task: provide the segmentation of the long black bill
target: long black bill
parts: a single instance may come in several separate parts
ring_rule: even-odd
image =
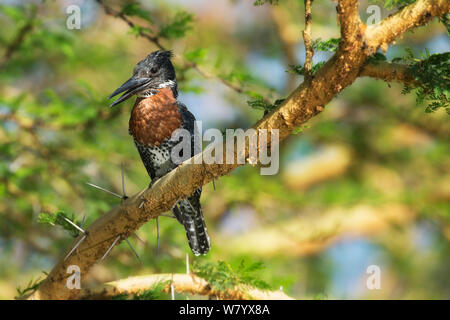
[[[110,106],[111,107],[112,107],[126,100],[132,96],[134,94],[144,88],[144,86],[152,79],[146,78],[138,78],[134,76],[133,76],[129,79],[110,95],[108,98],[109,99],[125,91],[126,91],[122,96],[113,102]]]

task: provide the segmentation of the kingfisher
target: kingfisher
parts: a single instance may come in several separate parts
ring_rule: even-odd
[[[110,105],[112,107],[121,103],[133,96],[137,96],[129,122],[129,133],[132,137],[145,167],[151,179],[150,189],[154,182],[179,165],[178,161],[173,161],[171,157],[171,150],[180,141],[172,138],[172,133],[178,129],[184,129],[188,131],[191,137],[191,154],[182,156],[187,159],[199,152],[193,143],[196,132],[195,118],[185,105],[177,100],[178,91],[175,71],[171,59],[173,55],[171,51],[159,50],[151,53],[135,66],[132,76],[108,97],[109,99],[123,92],[121,96]],[[190,248],[195,255],[206,254],[210,248],[210,241],[203,215],[200,200],[202,189],[198,188],[191,196],[179,201],[173,206],[172,211],[177,220],[184,226]]]

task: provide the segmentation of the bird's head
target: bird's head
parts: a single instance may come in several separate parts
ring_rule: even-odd
[[[124,83],[108,97],[109,99],[123,92],[126,92],[112,103],[110,107],[114,106],[126,100],[135,94],[139,97],[149,97],[158,91],[156,90],[170,86],[176,96],[177,90],[177,86],[176,82],[175,71],[170,59],[173,55],[171,51],[163,51],[159,50],[151,53],[146,58],[142,60],[135,66],[132,77]]]

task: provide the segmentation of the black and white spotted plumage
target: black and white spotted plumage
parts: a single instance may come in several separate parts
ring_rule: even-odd
[[[163,51],[159,50],[151,53],[144,59],[137,64],[133,71],[133,76],[129,79],[110,95],[109,99],[117,94],[124,93],[110,105],[117,105],[134,95],[138,96],[130,121],[130,134],[134,136],[134,141],[147,171],[153,183],[156,179],[160,178],[179,165],[171,160],[171,150],[178,142],[171,139],[170,134],[180,122],[182,128],[188,130],[191,136],[191,154],[182,156],[187,159],[195,154],[194,133],[194,126],[195,118],[188,110],[185,105],[177,101],[177,85],[175,71],[170,59],[173,54],[169,51]],[[173,206],[172,211],[177,219],[185,228],[190,247],[195,255],[206,254],[210,248],[210,241],[203,216],[200,200],[202,189],[200,188],[187,198],[179,201]],[[167,109],[167,114],[163,111]]]
[[[173,214],[176,218],[185,228],[190,248],[195,255],[206,254],[210,248],[210,241],[203,215],[200,200],[202,189],[198,188],[191,196],[176,203],[172,209]],[[135,139],[134,141],[146,169],[152,181],[155,181],[178,166],[179,164],[174,163],[171,158],[171,154],[172,148],[180,141],[175,141],[169,138],[164,141],[158,146],[148,146],[142,145]],[[194,142],[195,126],[194,127],[195,118],[183,103],[178,102],[177,106],[183,122],[182,128],[190,132],[191,136],[191,154],[183,157],[187,159],[196,154]]]

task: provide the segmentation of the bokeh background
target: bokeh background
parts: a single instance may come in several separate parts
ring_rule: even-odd
[[[190,257],[191,261],[225,261],[233,266],[244,260],[250,262],[261,261],[265,267],[258,276],[276,290],[281,289],[297,299],[450,298],[450,128],[446,112],[425,113],[425,104],[416,104],[414,94],[401,95],[402,85],[361,78],[327,105],[323,112],[282,143],[280,150],[280,172],[273,176],[261,176],[257,167],[245,166],[222,178],[204,187],[202,201],[213,248],[206,257]],[[149,180],[127,129],[132,101],[110,110],[107,96],[130,76],[135,63],[157,48],[120,19],[106,14],[98,2],[89,0],[35,1],[0,0],[0,299],[11,299],[32,280],[43,279],[73,239],[61,228],[37,223],[38,215],[43,212],[53,213],[61,210],[89,224],[111,208],[119,204],[120,200],[85,184],[91,182],[121,193],[121,163],[125,168],[127,194],[134,194],[148,185]],[[263,116],[263,111],[249,107],[247,101],[260,97],[270,100],[286,97],[303,79],[288,67],[304,63],[303,26],[303,1],[285,0],[276,5],[256,5],[250,0],[110,1],[105,3],[118,11],[126,7],[132,21],[161,38],[161,43],[174,51],[180,90],[180,98],[203,124],[203,129],[247,128]],[[185,271],[185,256],[189,251],[183,228],[173,219],[160,217],[160,250],[156,251],[156,227],[154,219],[137,231],[145,243],[130,237],[143,263],[138,261],[124,242],[84,278],[86,283],[98,283],[137,275]],[[418,56],[426,47],[432,53],[449,51],[450,42],[444,26],[436,21],[407,33],[385,53],[388,59],[404,55],[407,46]],[[316,0],[313,5],[312,38],[325,40],[340,37],[333,1]],[[78,5],[81,10],[81,30],[69,30],[66,25],[68,5]],[[381,290],[369,290],[366,285],[370,265],[380,266]],[[333,53],[317,51],[314,57],[315,63],[328,59]],[[369,18],[367,1],[359,1],[362,20]],[[203,76],[188,64],[193,61],[210,76]],[[378,3],[382,19],[392,11]],[[223,80],[243,89],[244,93],[239,93],[227,86]]]

